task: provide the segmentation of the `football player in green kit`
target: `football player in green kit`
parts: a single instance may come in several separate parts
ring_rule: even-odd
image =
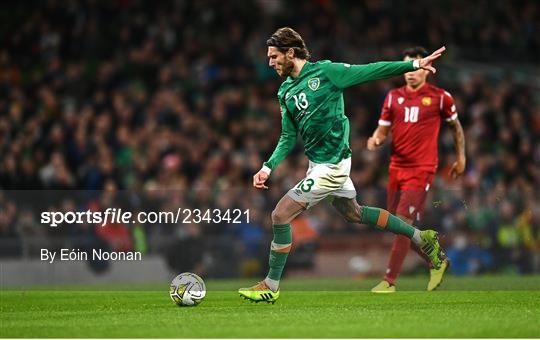
[[[359,205],[356,200],[356,190],[349,176],[351,165],[351,150],[349,146],[349,122],[344,111],[343,90],[348,87],[370,81],[392,77],[421,68],[435,72],[432,62],[441,56],[445,48],[441,48],[425,58],[412,61],[380,62],[363,65],[352,65],[327,61],[309,62],[309,52],[301,36],[290,27],[279,28],[267,41],[269,64],[282,77],[287,77],[278,90],[282,121],[282,130],[277,146],[270,158],[253,177],[254,188],[267,189],[265,183],[271,173],[295,146],[299,132],[305,145],[305,153],[309,161],[309,167],[305,177],[281,198],[271,215],[274,236],[270,246],[269,271],[266,278],[252,287],[239,289],[240,296],[255,302],[264,301],[274,303],[279,297],[279,282],[292,244],[291,221],[302,212],[326,198],[348,222],[367,224],[410,238],[430,259],[435,267],[440,266],[444,255],[437,238],[437,233],[432,230],[421,231],[383,209]]]

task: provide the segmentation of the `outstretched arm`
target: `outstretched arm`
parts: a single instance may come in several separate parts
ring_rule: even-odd
[[[424,58],[410,61],[402,61],[386,62],[384,61],[361,65],[353,65],[342,63],[330,63],[323,65],[323,69],[333,84],[340,88],[344,88],[370,81],[384,79],[399,75],[416,70],[420,68],[425,69],[435,74],[436,70],[432,65],[435,60],[439,58],[445,50],[445,47],[441,47],[430,55]]]
[[[457,179],[465,170],[466,165],[465,146],[465,139],[463,129],[460,123],[459,119],[456,119],[449,121],[454,141],[456,154],[456,162],[454,162],[451,168],[450,173],[453,179]]]

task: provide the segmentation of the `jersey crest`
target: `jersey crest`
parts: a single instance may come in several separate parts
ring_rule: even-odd
[[[431,105],[432,101],[433,100],[429,97],[423,97],[422,99],[422,103],[424,106],[428,106]]]
[[[404,98],[403,97],[399,97],[398,100],[398,102],[400,105],[404,102]]]
[[[312,78],[308,80],[308,86],[312,91],[316,91],[319,88],[320,84],[320,79],[318,78]]]

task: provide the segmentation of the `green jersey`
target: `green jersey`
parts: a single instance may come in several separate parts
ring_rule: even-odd
[[[351,65],[344,63],[333,63],[329,61],[321,61],[314,63],[306,62],[297,78],[289,77],[283,82],[278,91],[278,98],[280,106],[282,119],[282,130],[277,146],[270,158],[264,165],[272,170],[286,157],[296,144],[296,138],[299,131],[305,146],[305,153],[309,160],[315,163],[326,163],[337,164],[342,160],[351,156],[351,150],[349,146],[349,122],[344,110],[343,90],[348,87],[369,81],[387,78],[416,70],[413,66],[413,61],[401,62],[380,62],[363,65]]]

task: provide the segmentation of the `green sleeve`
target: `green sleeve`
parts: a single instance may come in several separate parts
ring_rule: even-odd
[[[325,73],[334,85],[343,89],[355,85],[370,81],[388,78],[415,70],[413,66],[413,61],[399,61],[395,62],[378,62],[361,65],[351,65],[343,63],[328,63],[323,66]]]
[[[277,145],[269,160],[263,163],[265,167],[266,166],[272,170],[274,170],[277,166],[290,152],[296,144],[297,136],[297,129],[292,119],[290,114],[287,110],[284,104],[280,100],[280,104],[282,116],[282,125],[280,137]]]

